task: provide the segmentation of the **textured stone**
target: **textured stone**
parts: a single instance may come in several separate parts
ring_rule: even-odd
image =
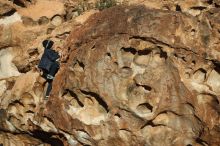
[[[53,17],[51,21],[51,22],[54,26],[58,26],[62,24],[62,20],[63,21],[61,16],[57,15]]]
[[[14,12],[13,6],[12,8],[10,5],[3,3],[0,2],[0,17],[2,17],[6,15],[6,16],[9,15]]]
[[[12,15],[11,16],[0,19],[0,25],[9,25],[16,22],[21,22],[21,17],[17,12]]]
[[[3,144],[5,146],[16,146],[21,145],[19,146],[28,145],[34,145],[45,146],[49,146],[49,144],[45,144],[41,142],[36,139],[35,139],[30,136],[26,135],[22,134],[24,135],[20,135],[4,134],[0,133],[0,144]]]
[[[39,18],[38,23],[40,25],[44,25],[49,23],[49,19],[47,17],[43,16]]]
[[[1,55],[0,62],[0,79],[7,78],[14,76],[19,76],[20,74],[17,69],[15,65],[14,65],[12,61],[14,56],[13,54],[13,50],[10,48],[6,49],[4,49],[0,51],[0,57]]]
[[[45,16],[48,18],[52,18],[54,15],[59,14],[63,14],[64,12],[64,4],[60,1],[52,1],[48,0],[40,1],[42,0],[37,0],[36,3],[33,4],[26,8],[22,8],[17,12],[23,16],[25,16],[31,18],[35,21],[37,21],[40,17]]]
[[[6,27],[0,26],[1,33],[0,34],[0,39],[1,37],[0,42],[0,48],[8,47],[12,42],[11,38],[12,40],[12,35],[11,37],[12,34],[11,29]]]
[[[77,115],[70,114],[71,117],[75,117],[83,123],[93,126],[82,118],[74,109],[87,108],[85,100],[85,96],[91,96],[98,101],[102,100],[106,102],[99,102],[107,112],[109,116],[117,113],[120,116],[114,120],[103,119],[103,122],[107,124],[109,120],[118,123],[118,127],[111,126],[120,136],[111,133],[106,132],[105,137],[112,137],[117,141],[117,145],[125,144],[130,145],[134,141],[142,142],[148,145],[170,145],[175,138],[178,141],[173,145],[200,145],[197,140],[203,132],[203,127],[201,121],[196,115],[200,108],[198,106],[198,111],[193,111],[197,104],[197,96],[190,92],[192,85],[195,89],[202,85],[201,90],[196,90],[198,94],[205,92],[218,95],[214,88],[203,90],[206,85],[205,81],[207,72],[211,67],[209,62],[204,69],[197,68],[202,64],[196,61],[195,56],[198,55],[198,60],[203,57],[204,47],[208,45],[200,35],[207,33],[211,34],[211,31],[205,32],[201,31],[199,35],[192,35],[191,31],[185,31],[186,27],[195,28],[205,24],[194,21],[193,17],[167,11],[153,10],[148,9],[142,6],[134,7],[118,7],[104,11],[95,15],[87,21],[85,25],[70,35],[69,40],[69,46],[73,50],[70,55],[70,59],[67,67],[63,69],[55,82],[58,86],[54,86],[52,102],[48,108],[53,111],[57,101],[53,99],[67,91],[72,93],[73,97],[78,98],[81,103],[68,104],[69,108]],[[189,75],[186,79],[182,74],[187,66],[193,66],[193,72],[189,70]],[[131,132],[133,136],[138,129],[146,130],[144,135],[136,133],[133,139],[128,139]],[[215,75],[211,72],[206,84],[211,84],[217,88],[216,84],[211,83],[211,77],[216,79]],[[62,128],[68,130],[71,123],[64,125],[57,124]],[[104,138],[100,145],[107,142],[110,138]],[[59,84],[57,83],[68,79],[68,82]],[[123,132],[119,129],[124,129],[129,132]],[[54,119],[65,117],[56,116]],[[170,133],[170,138],[167,137],[167,133]],[[197,64],[193,63],[193,57]],[[211,141],[205,141],[211,145]],[[96,113],[95,110],[89,112]],[[213,115],[213,120],[217,118]],[[162,138],[162,142],[157,140]],[[88,122],[93,119],[87,119]],[[180,134],[184,131],[184,135]],[[145,44],[140,46],[139,44]],[[186,62],[192,62],[191,64]]]

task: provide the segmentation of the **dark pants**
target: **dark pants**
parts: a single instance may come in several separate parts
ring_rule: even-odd
[[[49,73],[45,73],[47,74],[45,75],[43,76],[48,76],[46,75],[48,74],[54,77],[57,72],[59,68],[59,63],[58,62],[54,62],[51,67]],[[48,86],[46,92],[46,96],[50,96],[49,95],[52,89],[52,85],[53,79],[47,79],[46,77],[47,83],[48,81]]]
[[[49,95],[52,89],[52,81],[54,80],[47,80],[48,84],[46,92],[46,96],[50,96]]]

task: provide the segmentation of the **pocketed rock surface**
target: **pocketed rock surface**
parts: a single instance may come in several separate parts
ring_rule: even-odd
[[[0,129],[0,144],[7,146],[35,145],[44,146],[81,146],[85,145],[100,146],[220,146],[220,107],[219,103],[220,97],[220,2],[216,0],[176,1],[171,0],[161,1],[157,0],[113,1],[115,6],[101,10],[97,1],[59,1],[41,0],[29,1],[22,0],[13,2],[0,1],[0,18]],[[61,67],[54,80],[51,95],[48,101],[43,100],[46,84],[36,67],[43,52],[41,42],[48,37],[55,42],[55,47],[60,47],[62,52]],[[42,11],[46,6],[42,3],[54,4],[53,8]]]

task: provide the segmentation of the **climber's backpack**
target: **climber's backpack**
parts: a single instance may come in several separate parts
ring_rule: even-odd
[[[42,56],[40,61],[38,65],[38,68],[44,71],[45,71],[49,72],[52,65],[56,60],[57,59],[60,57],[58,53],[51,49],[45,49],[44,54]]]

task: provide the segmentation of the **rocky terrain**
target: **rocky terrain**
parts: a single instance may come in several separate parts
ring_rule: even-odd
[[[7,146],[220,146],[220,141],[220,56],[220,0],[214,0],[89,0],[0,0],[0,144]],[[41,77],[37,66],[43,52],[42,40],[50,39],[55,42],[54,49],[61,52],[61,67],[54,80],[51,95],[47,102],[43,99],[46,81]]]

